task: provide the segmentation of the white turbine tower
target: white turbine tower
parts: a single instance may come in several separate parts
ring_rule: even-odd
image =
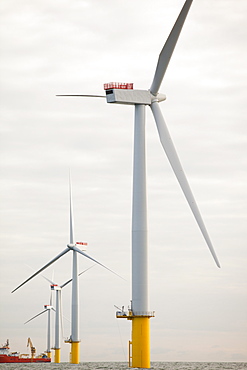
[[[193,195],[182,167],[160,109],[158,104],[166,99],[165,95],[159,93],[159,89],[175,47],[192,2],[192,0],[186,0],[182,9],[159,56],[157,65],[152,83],[149,90],[133,90],[133,84],[113,83],[105,84],[106,96],[107,103],[114,103],[131,105],[135,106],[134,152],[133,177],[132,232],[132,293],[131,310],[126,313],[117,312],[117,317],[127,317],[127,319],[132,320],[132,326],[131,357],[131,367],[150,368],[150,347],[149,318],[155,315],[149,310],[148,301],[148,258],[147,225],[146,184],[145,139],[145,106],[150,106],[152,112],[156,123],[161,143],[199,227],[211,253],[218,267],[220,266],[212,244]],[[93,96],[95,95],[58,95],[61,96]]]
[[[52,296],[50,296],[50,304],[48,305],[44,305],[45,310],[34,316],[30,319],[25,322],[24,324],[26,324],[42,314],[47,312],[48,317],[47,328],[47,351],[46,349],[47,357],[50,358],[51,358],[51,310],[53,310],[55,311],[52,305]]]
[[[54,362],[56,363],[60,363],[60,346],[61,348],[60,341],[60,332],[61,312],[61,289],[63,289],[59,286],[54,284],[50,288],[56,292],[56,305],[55,324],[55,344],[53,348],[55,352],[54,357]]]
[[[52,264],[65,254],[72,250],[73,255],[72,272],[72,298],[71,321],[71,333],[70,337],[66,342],[71,344],[71,351],[70,362],[76,364],[80,363],[80,350],[79,327],[79,291],[78,272],[78,268],[77,255],[78,253],[91,260],[118,276],[121,277],[113,271],[108,268],[104,265],[99,262],[85,253],[85,249],[83,250],[79,249],[77,245],[87,245],[87,243],[78,242],[74,243],[74,233],[72,203],[72,198],[71,181],[70,184],[70,241],[65,250],[63,251],[35,273],[14,289],[11,293],[15,292],[18,289]]]

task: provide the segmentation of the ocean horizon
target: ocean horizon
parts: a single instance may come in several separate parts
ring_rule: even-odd
[[[30,369],[41,370],[47,369],[52,370],[58,369],[65,370],[73,369],[86,370],[128,370],[129,368],[127,362],[83,362],[77,365],[63,362],[59,364],[57,364],[53,363],[36,364],[32,363],[26,364],[22,363],[16,364],[8,364],[6,363],[0,364],[0,370],[28,370]],[[247,362],[151,362],[151,370],[216,370],[247,370]]]

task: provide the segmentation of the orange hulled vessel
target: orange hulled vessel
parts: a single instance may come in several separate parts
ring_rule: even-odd
[[[35,356],[36,350],[34,346],[33,346],[30,338],[28,338],[28,342],[27,346],[30,345],[31,349],[31,357],[27,354],[20,354],[20,352],[10,352],[9,342],[8,338],[5,344],[0,347],[0,363],[36,363],[51,362],[51,359],[44,353],[38,356]]]

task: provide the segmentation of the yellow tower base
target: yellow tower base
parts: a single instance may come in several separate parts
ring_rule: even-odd
[[[55,350],[54,358],[54,362],[56,363],[60,363],[60,348],[56,349],[55,347],[54,351]]]
[[[122,308],[122,311],[116,311],[116,318],[124,318],[132,321],[132,339],[129,343],[129,367],[138,368],[150,368],[150,323],[149,319],[155,316],[155,312],[153,311],[142,312],[133,314],[132,310],[124,311]]]
[[[75,364],[79,364],[80,360],[80,342],[71,342],[71,356],[70,363]]]
[[[132,360],[131,367],[138,368],[150,368],[150,324],[149,317],[133,317],[132,320]]]
[[[47,357],[50,358],[51,358],[51,352],[45,352],[47,353]]]

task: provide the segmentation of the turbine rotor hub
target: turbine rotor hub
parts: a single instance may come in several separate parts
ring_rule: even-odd
[[[166,95],[161,93],[158,93],[156,96],[151,93],[150,93],[152,97],[152,103],[155,102],[161,102],[166,100]]]
[[[69,249],[73,249],[76,245],[77,244],[67,244],[67,246]]]

